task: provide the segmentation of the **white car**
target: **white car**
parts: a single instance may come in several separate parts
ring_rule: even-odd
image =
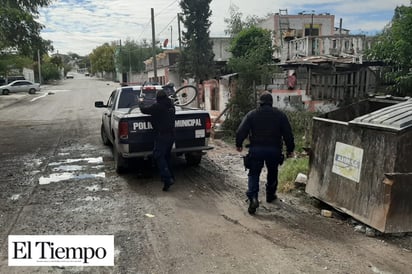
[[[37,91],[40,91],[40,84],[38,83],[34,83],[30,81],[26,80],[16,80],[6,85],[0,86],[0,91],[3,95],[7,95],[11,92],[28,92],[29,94],[33,94]]]

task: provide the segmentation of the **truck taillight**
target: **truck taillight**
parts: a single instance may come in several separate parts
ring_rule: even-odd
[[[206,117],[205,125],[206,129],[206,133],[210,134],[211,132],[212,125],[210,117],[208,117],[210,116]]]
[[[124,121],[121,121],[119,124],[119,130],[118,128],[119,134],[119,138],[122,139],[127,139],[128,137],[128,122]]]

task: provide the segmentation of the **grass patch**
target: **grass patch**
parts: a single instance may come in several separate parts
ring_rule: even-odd
[[[284,162],[282,166],[279,167],[278,186],[278,190],[281,192],[289,192],[295,188],[295,180],[299,172],[308,175],[309,169],[309,157],[301,157],[299,158],[294,158],[288,159]]]

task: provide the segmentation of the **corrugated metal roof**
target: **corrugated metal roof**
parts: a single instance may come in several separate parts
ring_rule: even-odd
[[[285,64],[314,64],[327,63],[331,63],[340,64],[338,63],[347,64],[353,64],[357,63],[354,60],[354,56],[338,57],[333,56],[329,55],[317,55],[315,56],[306,56],[297,58],[290,60],[285,61]]]
[[[408,129],[412,129],[412,99],[409,99],[408,101],[396,104],[373,112],[356,118],[349,122],[349,124],[361,125],[370,127],[374,127],[394,131],[400,131]]]

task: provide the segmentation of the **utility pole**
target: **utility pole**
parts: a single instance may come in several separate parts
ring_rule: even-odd
[[[170,40],[171,44],[171,49],[173,49],[173,28],[174,27],[170,26],[171,36],[171,42]]]
[[[119,53],[120,63],[120,67],[121,81],[119,78],[119,82],[122,83],[124,82],[123,75],[123,63],[122,48],[122,42],[120,38],[119,43]]]
[[[37,51],[38,59],[38,71],[39,83],[41,86],[41,63],[40,54],[40,50]]]
[[[130,47],[128,52],[129,62],[129,80],[128,78],[129,85],[131,83],[132,75],[131,58],[131,51]]]
[[[181,34],[180,23],[181,19],[180,17],[180,13],[177,14],[178,22],[178,32],[179,48],[180,53],[181,51]]]
[[[155,9],[151,8],[151,13],[152,31],[152,42],[153,60],[154,80],[156,82],[158,81],[157,76],[157,68],[156,51],[156,45],[155,32],[154,15],[154,10]]]

